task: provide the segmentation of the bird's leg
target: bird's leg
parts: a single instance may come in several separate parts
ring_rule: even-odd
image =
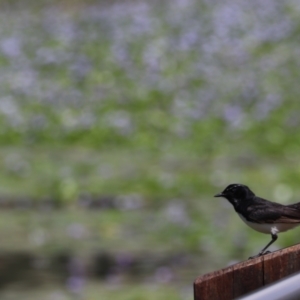
[[[250,257],[248,258],[251,259],[261,256],[265,254],[270,253],[270,251],[266,251],[267,248],[276,241],[278,237],[277,235],[272,233],[271,235],[272,239],[257,255]]]
[[[265,254],[266,249],[277,240],[278,236],[275,234],[271,234],[272,240],[259,252],[259,256],[263,255],[264,254]]]

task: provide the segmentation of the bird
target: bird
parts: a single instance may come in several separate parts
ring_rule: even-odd
[[[248,186],[241,184],[234,183],[228,185],[222,192],[215,195],[214,197],[221,197],[225,198],[230,202],[241,219],[249,226],[256,231],[267,234],[271,234],[271,241],[256,255],[249,257],[251,259],[270,253],[271,252],[266,250],[278,239],[278,233],[287,231],[300,225],[300,202],[288,205],[285,205],[267,200],[257,196],[254,193]]]

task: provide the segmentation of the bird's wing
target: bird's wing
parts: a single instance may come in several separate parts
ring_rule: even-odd
[[[272,206],[268,203],[263,203],[254,207],[252,206],[248,207],[249,216],[248,214],[249,221],[260,223],[300,223],[300,210],[294,207],[286,206],[276,203],[272,202]]]

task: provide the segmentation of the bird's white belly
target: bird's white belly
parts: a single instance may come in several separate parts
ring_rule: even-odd
[[[262,233],[271,234],[275,234],[289,230],[300,225],[300,223],[289,223],[291,224],[285,223],[275,223],[267,224],[269,223],[262,224],[250,222],[245,219],[241,214],[238,214],[243,221],[250,227],[255,230]]]

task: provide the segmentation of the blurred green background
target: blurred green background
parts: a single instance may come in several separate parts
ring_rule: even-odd
[[[241,222],[227,201],[212,197],[232,182],[247,184],[260,196],[284,203],[300,202],[300,100],[300,7],[298,1],[215,1],[175,0],[153,1],[97,1],[65,0],[57,1],[0,1],[0,277],[0,299],[90,300],[94,299],[157,300],[163,299],[182,300],[193,298],[192,283],[197,276],[245,259],[259,251],[269,240],[269,236],[254,232]],[[272,250],[299,243],[299,229],[281,235]]]

